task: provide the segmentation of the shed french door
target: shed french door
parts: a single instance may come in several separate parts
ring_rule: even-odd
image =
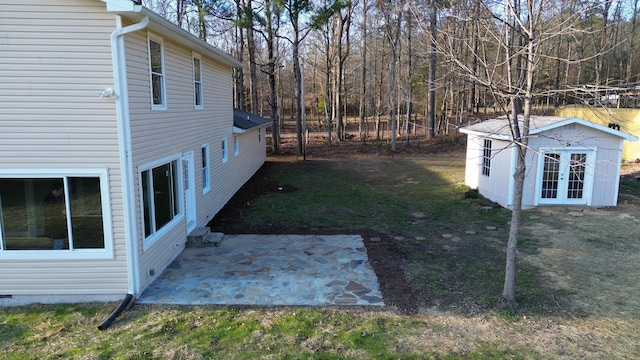
[[[538,204],[561,205],[587,205],[591,194],[592,174],[593,165],[592,163],[593,151],[586,149],[579,150],[563,150],[545,151],[541,153],[542,158],[541,161],[539,182],[538,199]]]

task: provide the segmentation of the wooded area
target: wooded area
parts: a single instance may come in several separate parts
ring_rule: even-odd
[[[298,132],[301,136],[304,117],[311,128],[327,131],[328,144],[346,138],[345,121],[347,116],[358,123],[359,137],[380,138],[381,122],[388,122],[398,136],[419,132],[432,136],[446,132],[465,122],[468,114],[510,111],[511,97],[521,89],[526,60],[521,51],[534,43],[540,56],[533,65],[533,109],[547,109],[567,105],[636,107],[640,69],[638,25],[638,0],[539,0],[528,2],[523,0],[489,1],[478,0],[403,2],[375,0],[147,0],[145,5],[184,28],[228,52],[248,66],[235,72],[235,107],[275,119],[273,151],[278,152],[278,131],[284,120],[298,120]],[[530,15],[536,18],[536,28],[530,39],[522,27]]]
[[[169,19],[233,54],[249,66],[235,73],[235,106],[260,114],[268,113],[274,121],[273,153],[278,154],[279,132],[287,113],[296,120],[297,154],[303,154],[303,131],[306,115],[318,121],[317,128],[327,131],[327,145],[347,137],[345,117],[358,118],[359,139],[379,138],[383,118],[391,129],[391,150],[395,151],[397,138],[409,140],[411,134],[418,131],[433,137],[440,133],[457,130],[472,114],[491,111],[506,116],[518,154],[516,167],[512,216],[506,254],[505,282],[501,300],[511,307],[515,302],[516,257],[531,114],[563,106],[638,106],[640,61],[635,53],[638,47],[638,0],[475,0],[404,2],[389,0],[238,0],[234,1],[156,0],[147,4]]]

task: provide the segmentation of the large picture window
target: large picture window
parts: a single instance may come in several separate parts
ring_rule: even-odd
[[[101,176],[96,176],[59,176],[0,178],[0,253],[16,253],[28,250],[41,250],[63,252],[103,249],[107,247],[103,212],[108,209],[104,203]]]
[[[180,173],[177,159],[145,170],[141,171],[141,186],[143,206],[144,236],[147,238],[156,233],[181,213],[179,190],[179,180],[178,176]]]
[[[152,109],[166,109],[165,88],[165,75],[164,70],[163,47],[162,42],[158,40],[150,38],[148,42],[149,44],[149,57],[150,71],[151,87]]]

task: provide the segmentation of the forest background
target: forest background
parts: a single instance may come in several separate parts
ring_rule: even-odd
[[[234,106],[263,115],[268,107],[271,120],[272,153],[280,153],[280,134],[287,112],[295,121],[297,153],[305,159],[305,138],[311,123],[317,122],[316,130],[326,131],[326,145],[355,135],[347,131],[348,115],[357,119],[357,135],[361,141],[368,141],[372,126],[376,139],[389,127],[390,151],[396,152],[399,137],[409,143],[411,134],[421,131],[432,139],[436,134],[454,132],[487,111],[504,115],[517,155],[515,167],[512,213],[506,257],[504,290],[498,301],[509,307],[515,306],[516,255],[521,216],[531,115],[548,112],[562,106],[635,107],[639,105],[639,62],[636,56],[638,1],[606,0],[427,0],[423,1],[369,0],[245,0],[227,1],[157,0],[146,4],[189,31],[231,53],[239,60],[248,63],[248,69],[236,69],[234,73]],[[623,126],[613,123],[617,130],[630,131]]]
[[[279,131],[288,120],[296,121],[299,138],[298,153],[302,152],[303,130],[327,131],[327,145],[355,135],[346,131],[348,122],[357,124],[358,139],[380,138],[385,129],[392,131],[393,150],[397,136],[409,142],[410,134],[422,133],[431,137],[452,131],[481,115],[509,111],[510,104],[519,105],[512,96],[525,88],[517,83],[525,77],[527,60],[523,52],[531,42],[535,42],[537,56],[534,61],[532,104],[535,112],[541,113],[557,107],[574,105],[591,106],[639,107],[637,89],[640,78],[638,0],[419,0],[145,0],[144,5],[210,43],[228,52],[248,66],[234,71],[234,106],[274,120],[272,151],[279,154]],[[524,25],[534,17],[536,37],[523,31]]]

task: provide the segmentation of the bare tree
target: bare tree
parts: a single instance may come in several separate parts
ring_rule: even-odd
[[[367,80],[367,48],[368,36],[367,32],[368,24],[367,24],[369,5],[368,0],[363,0],[362,4],[363,10],[362,14],[361,31],[362,50],[361,51],[361,81],[360,88],[359,111],[359,133],[360,139],[365,139],[368,135],[368,127],[366,123],[368,87]]]
[[[539,49],[546,48],[560,37],[580,34],[580,23],[584,18],[584,12],[574,13],[560,21],[550,21],[563,11],[561,3],[551,0],[507,0],[502,3],[482,3],[481,13],[484,19],[480,24],[481,30],[477,47],[474,40],[447,37],[438,47],[439,53],[449,62],[455,64],[460,75],[489,89],[501,111],[506,117],[513,139],[512,145],[517,149],[517,160],[514,177],[514,194],[512,214],[506,257],[504,286],[500,299],[508,306],[514,306],[515,300],[516,256],[522,206],[523,185],[527,169],[525,160],[527,155],[530,123],[535,98],[548,95],[557,90],[538,89],[534,83],[544,59],[549,58],[556,59],[556,53],[544,53]],[[473,66],[457,56],[457,41],[462,41],[466,49],[471,49],[480,67],[476,70]],[[455,26],[460,21],[467,20],[456,16],[455,9],[447,13],[450,26]],[[518,107],[520,101],[523,105],[521,114]],[[566,62],[577,61],[573,59],[560,59]],[[584,7],[582,11],[589,11],[588,7]]]
[[[398,85],[397,66],[399,54],[399,50],[402,24],[402,4],[393,1],[389,2],[378,0],[377,6],[384,20],[383,31],[387,42],[390,48],[389,87],[390,111],[391,141],[391,151],[397,151],[397,123],[398,101],[397,93]]]
[[[430,37],[429,64],[428,87],[428,112],[429,134],[430,139],[435,137],[435,114],[436,80],[437,50],[437,40],[436,36],[437,30],[437,5],[436,0],[429,0],[429,31],[428,33]]]
[[[272,121],[272,125],[271,129],[273,154],[280,154],[280,123],[278,93],[277,81],[279,80],[277,75],[280,68],[280,58],[278,54],[278,41],[282,17],[283,7],[281,2],[276,0],[267,0],[264,6],[264,15],[254,14],[260,28],[256,30],[261,34],[266,42],[267,48],[267,61],[264,67],[268,78],[269,90],[269,97],[268,101],[270,108],[270,117]]]

